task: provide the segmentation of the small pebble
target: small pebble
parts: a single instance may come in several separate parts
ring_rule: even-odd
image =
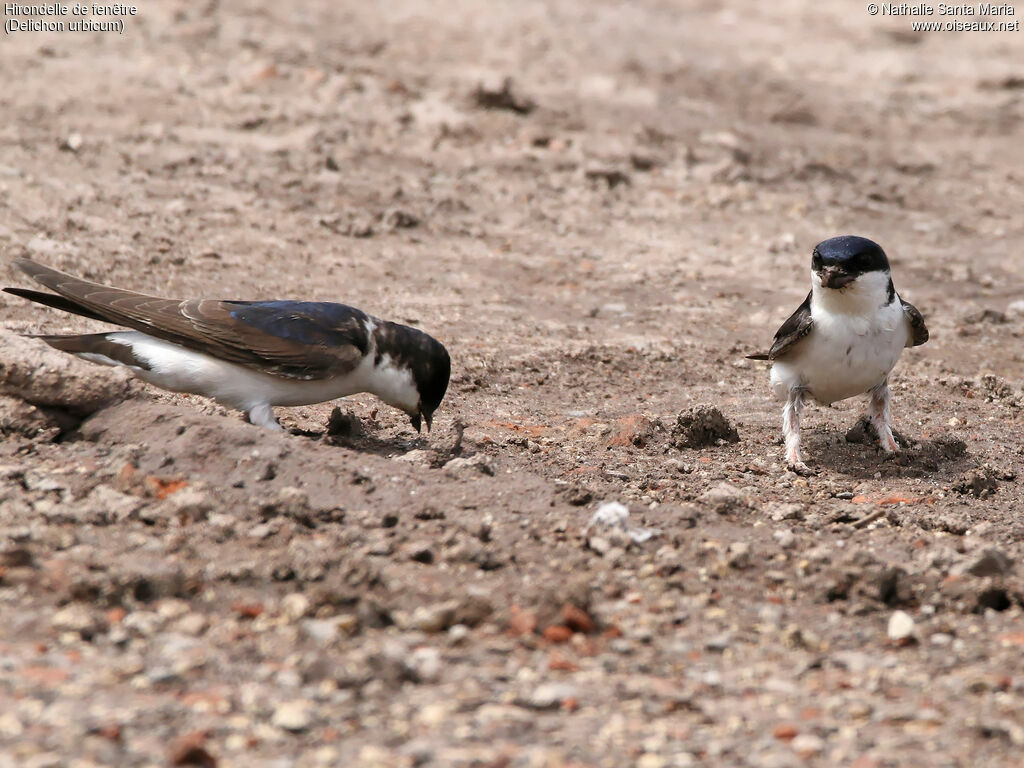
[[[274,711],[271,722],[276,727],[292,732],[299,732],[307,730],[313,722],[313,703],[306,700],[293,700],[278,705]]]
[[[915,627],[914,619],[907,613],[901,610],[897,610],[891,615],[888,624],[887,632],[889,639],[897,643],[907,641],[913,636]]]

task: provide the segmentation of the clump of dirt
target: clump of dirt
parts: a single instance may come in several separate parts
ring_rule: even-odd
[[[880,443],[876,429],[871,423],[870,418],[863,414],[852,427],[846,432],[845,437],[846,442],[857,444],[863,444],[879,446]],[[906,436],[894,429],[892,429],[893,437],[901,447],[909,447],[912,443]]]
[[[1021,407],[1021,402],[1019,398],[1015,397],[1016,393],[1011,385],[1001,378],[990,374],[986,374],[981,377],[980,382],[985,398],[990,402],[997,401],[1011,401],[1007,403],[1013,407]]]
[[[590,503],[594,498],[593,492],[589,489],[575,484],[569,484],[556,491],[555,495],[556,499],[562,500],[573,506],[584,506]]]
[[[639,414],[634,414],[617,420],[614,427],[614,431],[608,441],[608,446],[633,446],[641,448],[649,443],[661,425],[657,421]]]
[[[396,207],[371,213],[359,210],[346,209],[331,216],[320,217],[319,223],[326,229],[339,235],[356,238],[368,238],[393,232],[399,229],[409,229],[417,227],[422,223],[420,217],[408,211]]]
[[[952,488],[955,492],[965,495],[969,495],[979,498],[986,498],[997,492],[1000,478],[997,472],[988,467],[980,467],[968,471],[964,474],[953,484]]]
[[[721,441],[729,443],[739,443],[739,434],[718,408],[711,406],[696,406],[679,414],[671,436],[671,446],[678,449],[691,449],[717,445]]]
[[[349,412],[343,411],[338,407],[334,407],[329,417],[327,425],[327,435],[333,437],[338,437],[351,438],[362,437],[364,433],[362,423],[358,417]]]
[[[80,415],[88,415],[125,397],[128,391],[130,375],[126,370],[96,365],[51,348],[40,340],[28,338],[0,330],[0,347],[4,348],[0,360],[0,392],[36,405],[61,409]]]
[[[512,78],[506,77],[498,88],[488,87],[482,84],[477,86],[473,93],[473,102],[478,107],[491,110],[506,110],[521,115],[528,115],[536,109],[536,103],[531,99],[514,93]]]
[[[54,419],[38,407],[19,398],[0,394],[0,435],[19,434],[30,437],[48,435],[51,439],[60,433],[60,426]]]

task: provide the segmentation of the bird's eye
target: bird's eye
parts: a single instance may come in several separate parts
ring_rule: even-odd
[[[815,269],[819,269],[822,265],[822,258],[820,254],[815,250],[812,255],[812,265]]]

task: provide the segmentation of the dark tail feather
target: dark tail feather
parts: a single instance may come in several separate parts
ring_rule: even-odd
[[[108,322],[100,315],[63,296],[27,289],[7,287],[3,291],[16,296],[71,313],[89,318]]]
[[[85,354],[99,355],[124,365],[149,370],[149,365],[135,356],[131,346],[113,341],[108,338],[111,334],[100,333],[98,334],[72,335],[33,335],[29,338],[37,338],[58,350],[77,355]]]
[[[771,359],[768,354],[764,353],[758,353],[760,354],[745,355],[746,359],[758,360],[762,360],[767,361]]]

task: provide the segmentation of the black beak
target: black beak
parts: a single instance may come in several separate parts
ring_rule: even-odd
[[[828,266],[821,269],[819,273],[823,285],[831,289],[840,289],[856,280],[856,275],[852,275],[838,267]]]
[[[410,415],[410,421],[412,425],[418,433],[421,432],[421,418],[420,414]],[[428,423],[428,429],[429,427],[429,421]]]

